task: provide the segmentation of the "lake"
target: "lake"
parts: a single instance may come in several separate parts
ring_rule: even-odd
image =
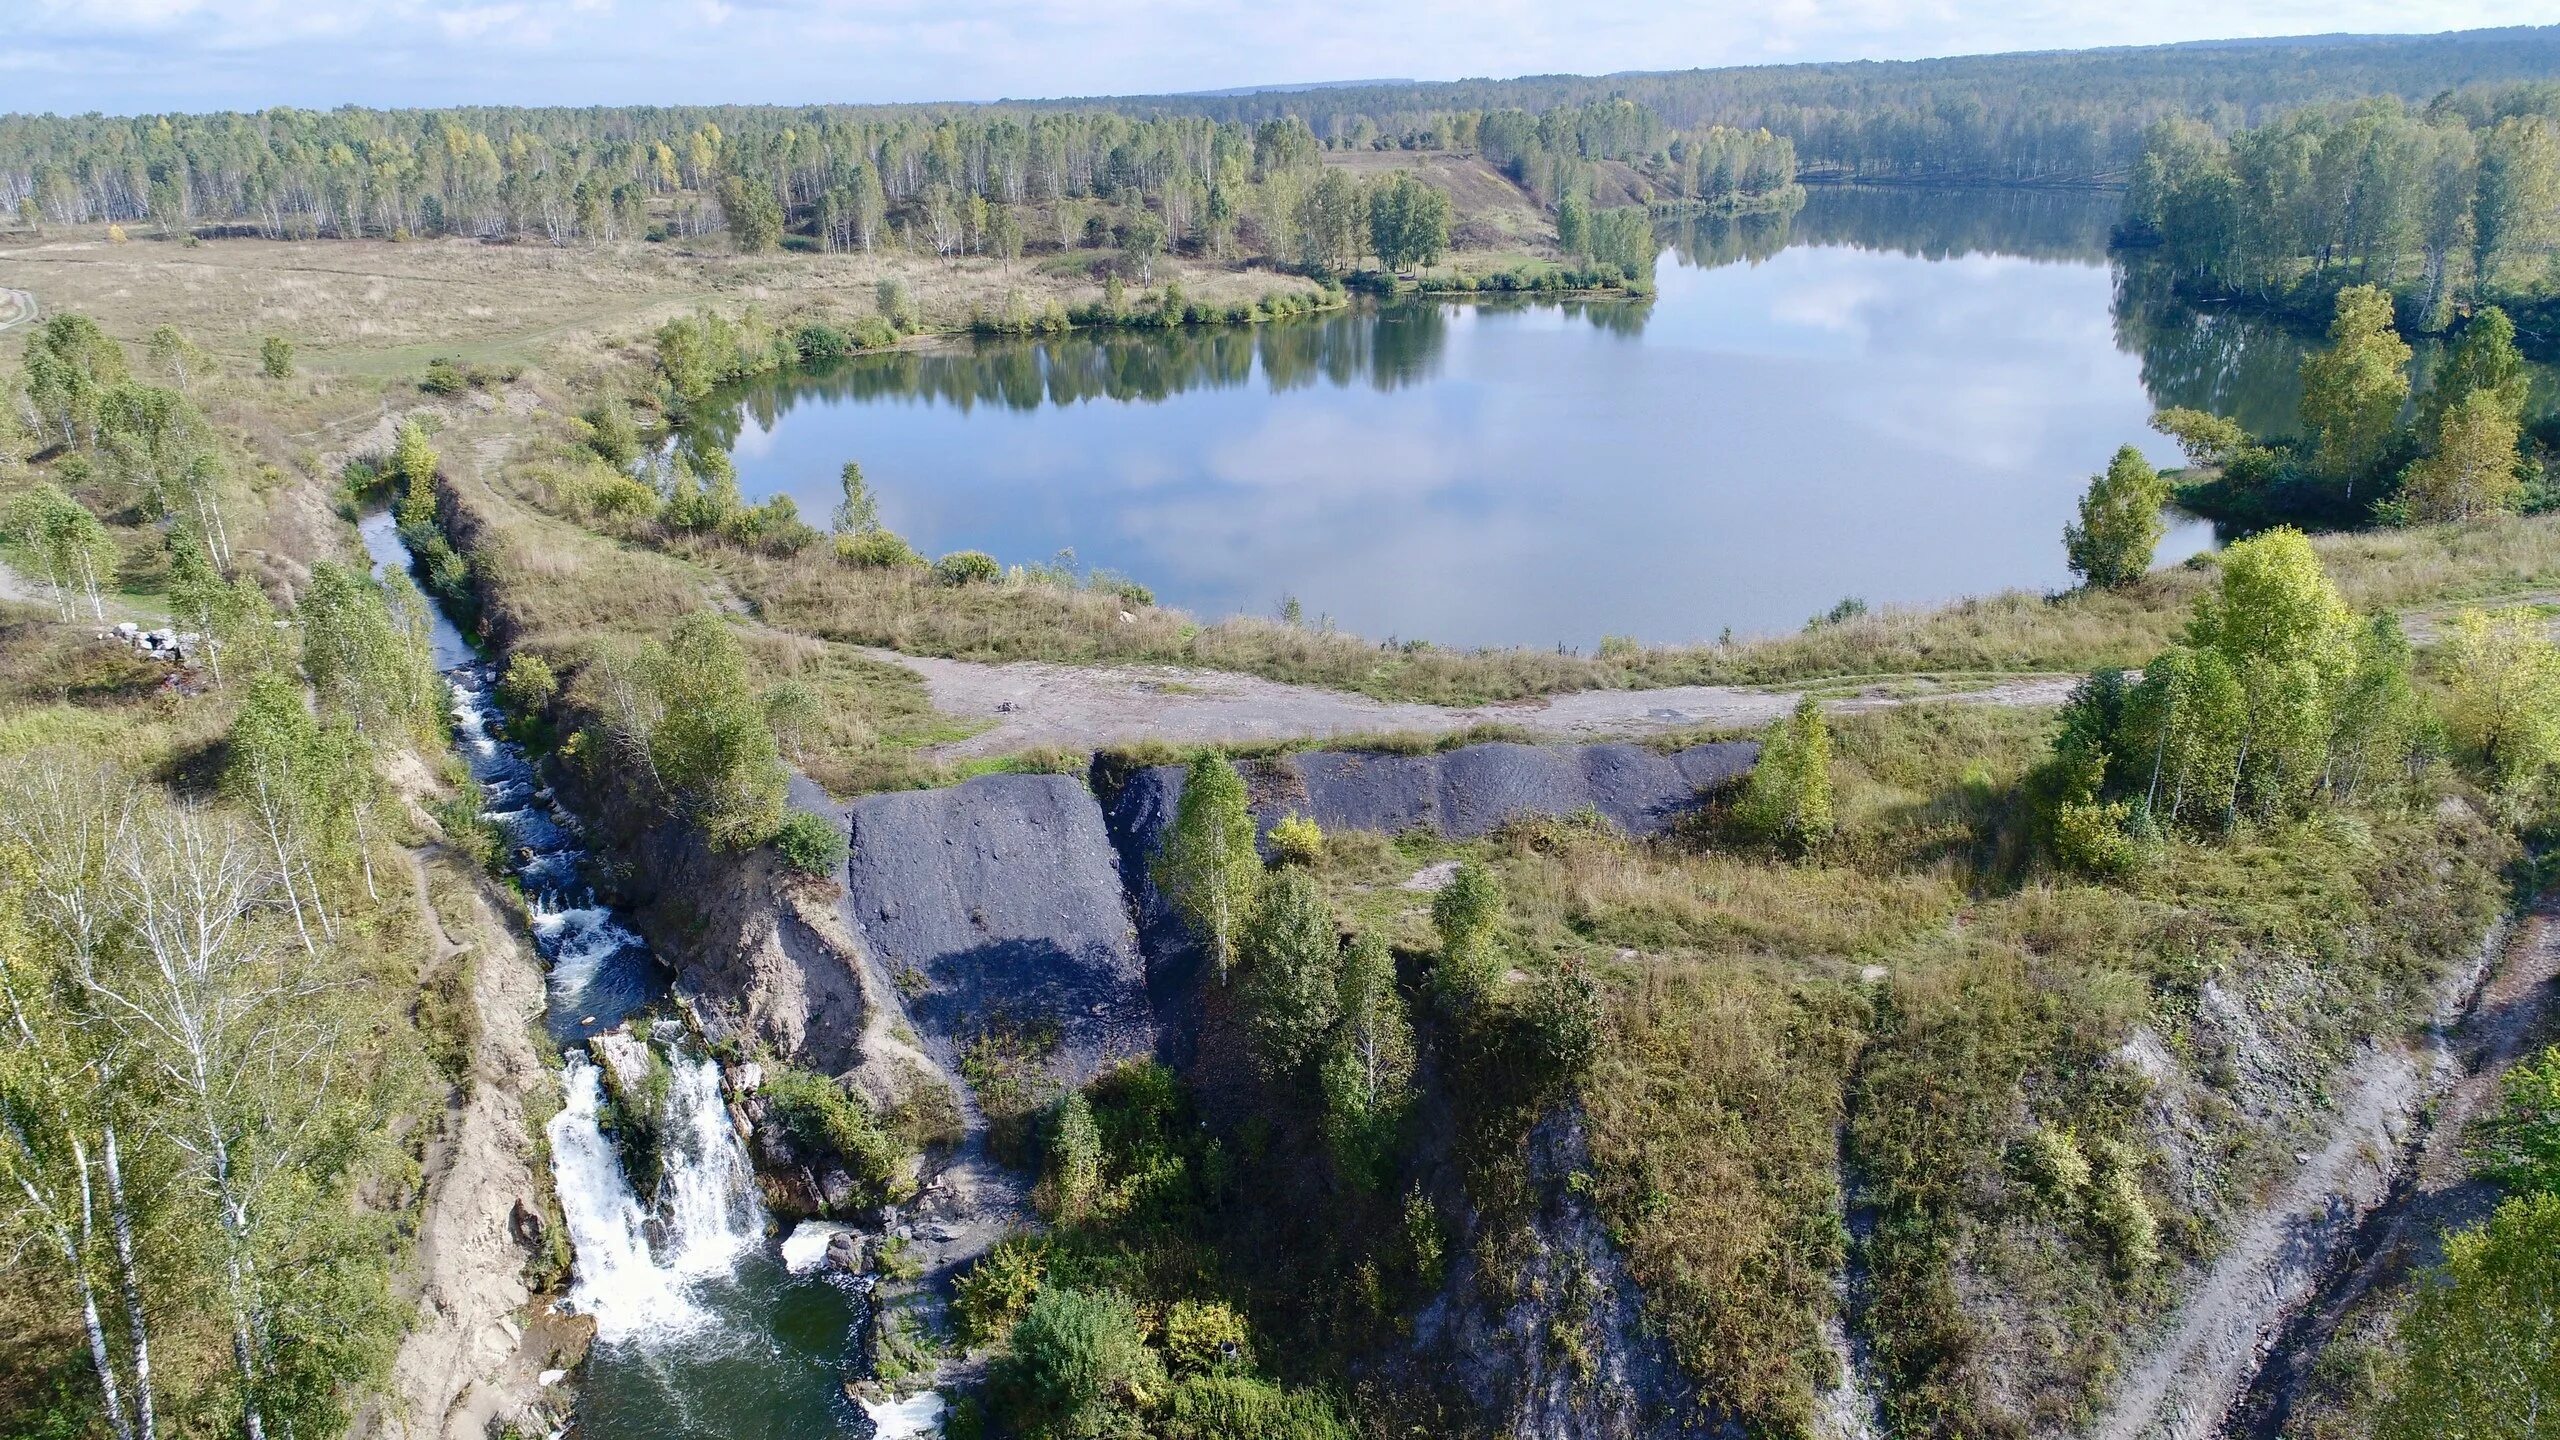
[[[2145,426],[2158,405],[2206,405],[2261,428],[2289,429],[2304,339],[2259,319],[2175,306],[2106,254],[2116,197],[2090,193],[1815,189],[1797,214],[1668,222],[1652,301],[1396,301],[1259,327],[1081,334],[1047,341],[986,341],[869,357],[741,387],[700,424],[731,448],[749,499],[787,491],[819,522],[834,508],[840,465],[858,459],[878,494],[883,521],[928,554],[979,548],[1008,563],[1047,562],[1060,551],[1148,584],[1160,600],[1210,618],[1300,606],[1306,618],[1376,639],[1588,649],[1609,635],[1662,643],[1791,630],[1848,596],[1876,605],[1939,601],[2003,588],[2068,586],[2060,535],[2089,476],[2126,442],[2171,465],[2176,449]],[[2211,544],[2209,526],[2177,520],[2158,557],[2169,564]]]

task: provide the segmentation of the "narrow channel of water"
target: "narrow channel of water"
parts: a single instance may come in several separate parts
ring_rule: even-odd
[[[485,816],[505,832],[548,977],[547,1029],[562,1051],[564,1106],[545,1126],[575,1267],[565,1308],[595,1318],[598,1339],[580,1379],[575,1430],[587,1440],[799,1440],[837,1436],[900,1440],[937,1433],[941,1401],[929,1392],[896,1405],[872,1405],[847,1398],[841,1380],[858,1353],[864,1310],[860,1284],[819,1264],[831,1226],[776,1240],[742,1140],[731,1120],[718,1063],[688,1044],[681,1025],[649,1015],[669,997],[665,975],[644,943],[586,885],[578,824],[543,784],[529,756],[504,737],[492,670],[430,596],[433,661],[449,680],[457,748],[482,792]],[[595,1038],[629,1025],[669,1075],[659,1123],[662,1178],[651,1196],[637,1194],[605,1123],[606,1098]],[[376,568],[411,571],[412,559],[387,511],[358,526]]]

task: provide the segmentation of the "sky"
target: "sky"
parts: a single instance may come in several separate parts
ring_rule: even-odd
[[[0,0],[0,113],[254,109],[270,106],[928,101],[1169,92],[1336,79],[1432,79],[1976,53],[2327,32],[2420,32],[2552,21],[2550,0],[1819,0],[849,0]]]

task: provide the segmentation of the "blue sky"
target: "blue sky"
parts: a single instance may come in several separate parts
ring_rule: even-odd
[[[2334,31],[2411,32],[2552,21],[2550,0],[1816,0],[1006,0],[0,0],[0,111],[135,111],[361,104],[908,101],[1171,91],[1335,78],[1503,76],[1823,59],[1888,58]]]

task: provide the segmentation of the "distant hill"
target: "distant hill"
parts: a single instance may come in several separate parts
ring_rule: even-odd
[[[1227,98],[1261,94],[1293,94],[1324,90],[1366,88],[1383,89],[1407,87],[1421,83],[1411,79],[1384,78],[1378,79],[1342,80],[1253,85],[1185,92],[1179,92],[1185,98]]]

